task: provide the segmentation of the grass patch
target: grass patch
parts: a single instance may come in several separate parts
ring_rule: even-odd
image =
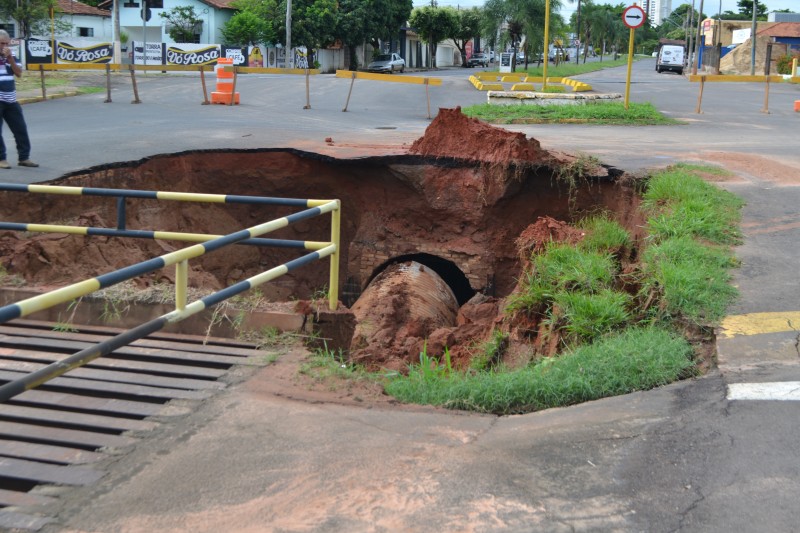
[[[627,54],[616,60],[610,60],[596,61],[576,64],[574,61],[570,62],[563,62],[556,66],[549,63],[547,71],[548,77],[573,77],[590,72],[593,72],[615,67],[627,65]],[[535,63],[529,63],[527,70],[524,67],[524,63],[517,63],[516,73],[526,73],[530,76],[537,77],[543,77],[543,67],[539,66]]]
[[[586,232],[585,238],[579,243],[579,247],[584,250],[602,253],[616,253],[624,249],[630,248],[632,244],[631,238],[629,232],[614,220],[610,219],[608,215],[604,214],[600,215],[595,215],[585,218],[578,222],[577,226]]]
[[[677,165],[655,174],[645,181],[641,209],[648,218],[648,235],[641,243],[633,243],[629,232],[606,214],[590,215],[576,224],[585,231],[585,238],[576,245],[550,243],[544,251],[531,257],[530,267],[523,275],[519,290],[507,299],[506,315],[526,314],[532,324],[540,324],[539,335],[557,335],[559,344],[567,348],[558,356],[541,357],[524,368],[508,372],[499,361],[511,335],[496,327],[490,339],[477,347],[471,368],[459,372],[422,354],[419,365],[411,365],[407,376],[391,376],[385,388],[387,393],[403,401],[500,414],[522,413],[653,388],[697,373],[692,346],[681,333],[701,329],[719,321],[738,293],[730,283],[730,269],[737,264],[729,246],[741,241],[738,225],[742,200],[701,180],[696,174],[709,172],[704,166]],[[623,250],[631,250],[641,257],[637,270],[623,275],[614,255]]]
[[[588,123],[610,125],[665,125],[680,124],[680,122],[664,116],[650,103],[630,103],[627,111],[622,102],[594,102],[581,105],[500,105],[482,104],[464,107],[462,111],[465,115],[491,123],[506,124],[525,122],[530,123]]]
[[[386,392],[404,402],[433,405],[499,414],[523,413],[553,407],[571,405],[600,398],[654,388],[692,374],[692,346],[682,337],[659,328],[632,328],[621,333],[606,337],[591,345],[581,347],[555,358],[543,360],[537,365],[510,372],[481,372],[476,374],[427,372],[416,365],[412,367],[408,376],[397,376],[386,384]]]

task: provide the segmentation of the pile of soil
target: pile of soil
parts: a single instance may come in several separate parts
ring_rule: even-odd
[[[752,57],[752,40],[748,39],[723,57],[720,61],[720,73],[725,74],[746,75],[750,75],[751,71]],[[765,73],[767,44],[772,42],[772,37],[765,35],[757,36],[756,45],[755,74],[760,75]],[[787,44],[773,43],[773,47],[771,58],[770,74],[774,75],[778,74],[777,67],[777,59],[787,53]]]

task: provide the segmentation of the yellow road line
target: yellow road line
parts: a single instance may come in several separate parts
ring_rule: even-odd
[[[800,311],[787,311],[785,312],[775,312],[755,313],[739,315],[732,315],[725,318],[722,322],[720,336],[724,338],[739,335],[751,335],[792,331],[796,331],[800,332]]]

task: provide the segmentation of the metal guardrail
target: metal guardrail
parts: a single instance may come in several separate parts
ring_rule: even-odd
[[[0,403],[12,397],[157,331],[170,324],[179,322],[225,300],[270,281],[314,261],[330,256],[329,308],[335,310],[338,304],[338,294],[340,218],[341,209],[339,200],[312,200],[170,192],[34,185],[0,184],[0,190],[21,192],[115,197],[124,204],[125,198],[142,198],[193,202],[242,203],[308,207],[301,211],[223,236],[162,232],[145,232],[124,229],[124,208],[122,217],[118,216],[118,229],[113,229],[41,224],[0,223],[0,228],[25,231],[50,231],[89,235],[100,235],[192,241],[203,240],[203,242],[90,279],[12,304],[0,307],[0,324],[38,311],[71,301],[96,291],[172,265],[176,267],[175,291],[176,309],[153,320],[39,370],[25,377],[0,386]],[[239,282],[187,304],[188,260],[240,243],[300,248],[315,250],[310,253]],[[256,238],[278,229],[327,213],[331,213],[331,241],[296,241],[261,239]]]

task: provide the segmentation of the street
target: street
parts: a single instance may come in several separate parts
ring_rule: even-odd
[[[174,425],[115,458],[101,485],[60,492],[56,521],[41,531],[183,531],[204,532],[317,531],[321,532],[390,531],[640,531],[662,532],[796,531],[800,518],[795,496],[800,490],[798,401],[728,400],[730,383],[800,382],[797,324],[789,322],[783,331],[721,336],[719,367],[702,377],[650,391],[521,416],[499,417],[415,407],[388,408],[317,404],[276,396],[260,386],[259,374],[207,402]],[[343,158],[402,153],[427,127],[426,86],[358,80],[352,82],[327,75],[312,78],[308,110],[303,77],[241,76],[241,106],[203,106],[199,80],[152,75],[139,86],[142,104],[130,104],[131,93],[123,87],[114,90],[112,103],[103,103],[104,93],[67,98],[24,106],[39,169],[13,169],[4,173],[5,180],[24,183],[50,181],[85,168],[186,150],[241,149],[288,147]],[[538,139],[546,149],[588,154],[634,174],[680,161],[721,165],[736,174],[719,185],[745,198],[744,243],[736,252],[743,265],[734,274],[741,296],[730,315],[782,312],[793,318],[800,310],[800,286],[796,278],[800,193],[800,153],[797,149],[797,120],[791,104],[800,98],[800,85],[772,84],[768,112],[764,114],[765,87],[760,84],[706,84],[701,114],[695,113],[699,86],[678,75],[655,73],[653,59],[634,63],[632,101],[653,103],[662,112],[685,123],[676,126],[516,125],[506,127]],[[487,98],[467,81],[472,68],[430,72],[443,80],[442,87],[429,87],[432,110],[483,103]],[[625,92],[624,66],[578,77],[601,92]]]

